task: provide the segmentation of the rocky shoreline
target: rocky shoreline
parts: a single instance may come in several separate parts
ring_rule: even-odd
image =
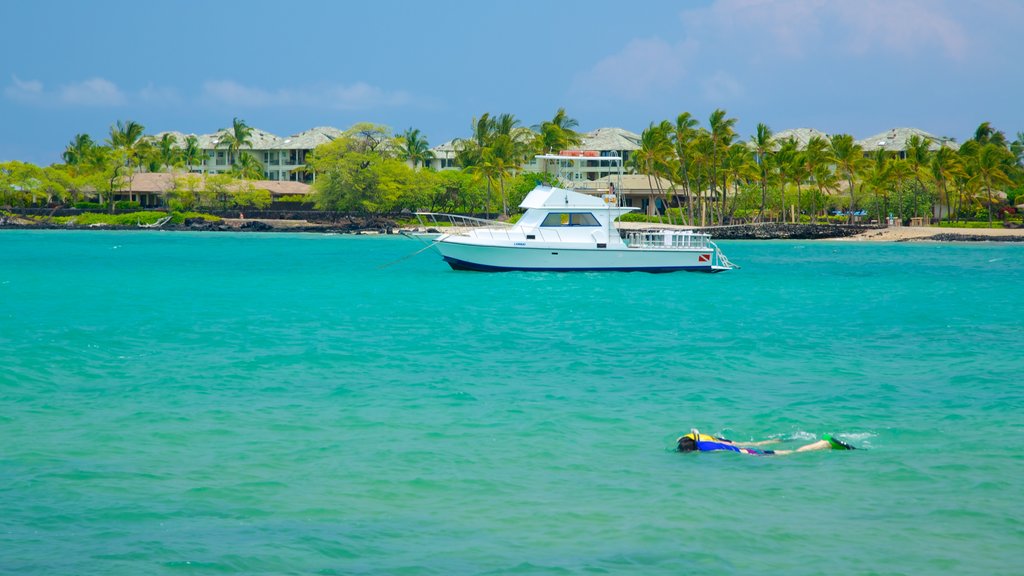
[[[386,218],[356,216],[333,222],[314,222],[294,220],[248,219],[223,219],[219,221],[211,221],[199,218],[186,219],[182,224],[167,223],[160,226],[76,225],[61,225],[48,222],[0,216],[0,229],[45,230],[65,230],[172,231],[229,232],[296,232],[350,234],[396,234],[399,226],[393,221]]]
[[[711,226],[698,229],[710,234],[714,240],[820,240],[886,242],[1024,242],[1024,229],[957,229],[930,227],[898,227],[888,228],[876,225],[843,225],[766,223],[723,226]],[[143,231],[147,230],[217,232],[280,232],[363,235],[397,234],[403,231],[396,222],[388,218],[372,216],[352,216],[324,222],[260,218],[211,221],[198,218],[187,219],[181,224],[167,223],[160,227],[97,225],[60,225],[43,221],[0,215],[0,229],[45,230],[98,230]],[[623,230],[640,230],[666,227],[639,223],[622,223]]]
[[[844,226],[838,225],[765,223],[758,224],[723,226],[701,228],[705,232],[710,233],[714,240],[771,240],[775,239],[814,240],[844,238],[855,236],[869,231],[878,230],[880,226]]]

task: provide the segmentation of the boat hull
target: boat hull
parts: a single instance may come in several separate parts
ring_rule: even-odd
[[[440,238],[436,245],[443,258],[453,269],[492,272],[519,271],[546,271],[559,272],[582,271],[610,271],[663,273],[681,271],[706,272],[718,272],[725,269],[712,265],[713,257],[712,250],[669,250],[659,249],[572,247],[564,246],[508,246],[472,244],[455,241],[454,237]]]

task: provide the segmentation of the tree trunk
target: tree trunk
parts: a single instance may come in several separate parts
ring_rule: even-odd
[[[687,225],[692,226],[694,221],[693,207],[692,192],[688,175],[688,170],[685,163],[683,165],[683,172],[686,189],[688,210],[688,221]]]

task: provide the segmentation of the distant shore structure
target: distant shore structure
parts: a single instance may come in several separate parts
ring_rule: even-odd
[[[307,155],[318,146],[328,143],[343,135],[345,131],[334,127],[320,125],[284,138],[257,128],[252,128],[251,145],[240,150],[249,153],[262,165],[264,181],[312,183],[316,175],[304,170]],[[580,144],[573,149],[558,152],[587,158],[587,162],[579,164],[578,173],[572,175],[574,181],[584,184],[591,182],[596,190],[606,188],[611,171],[610,163],[600,161],[602,157],[621,157],[628,171],[631,155],[641,148],[641,135],[618,127],[603,127],[583,134]],[[231,170],[230,152],[221,143],[229,129],[223,129],[210,134],[195,135],[172,131],[158,133],[150,137],[157,140],[165,134],[175,135],[178,147],[182,145],[188,136],[195,136],[203,157],[201,164],[187,167],[189,172],[203,174],[218,174]],[[856,141],[868,156],[881,148],[905,158],[906,140],[915,135],[929,142],[932,150],[958,146],[952,138],[940,137],[916,128],[898,127]],[[433,158],[425,164],[432,170],[458,169],[456,161],[456,140],[450,140],[432,148]],[[632,179],[620,194],[631,201],[635,199],[646,212],[657,195],[645,177],[641,179]],[[828,140],[829,134],[813,128],[794,128],[776,132],[773,139],[776,143],[791,138],[797,141],[797,149],[804,149],[812,138],[817,137]],[[526,172],[545,172],[552,168],[534,157],[521,168]],[[657,190],[665,190],[670,183],[661,183]],[[155,189],[164,183],[153,183]]]

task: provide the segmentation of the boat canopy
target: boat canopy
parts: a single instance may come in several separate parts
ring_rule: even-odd
[[[620,213],[630,212],[636,208],[610,206],[601,198],[560,188],[548,186],[538,186],[528,194],[520,205],[520,208],[527,209],[616,209]]]

